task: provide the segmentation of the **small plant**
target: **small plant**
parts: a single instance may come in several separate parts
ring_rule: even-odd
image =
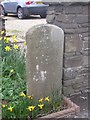
[[[2,102],[0,106],[2,107],[2,117],[3,119],[12,120],[14,119],[19,120],[25,120],[29,117],[32,120],[40,116],[45,115],[52,112],[57,111],[60,106],[59,102],[60,103],[62,103],[62,101],[60,97],[58,97],[58,93],[60,92],[53,92],[52,95],[48,96],[44,98],[36,99],[32,94],[31,96],[26,94],[26,76],[25,61],[26,63],[25,55],[26,54],[22,53],[17,43],[17,41],[18,41],[16,36],[12,36],[11,38],[4,36],[5,37],[0,37],[0,49],[1,53],[0,65],[0,85],[2,84],[2,88],[0,88],[1,91],[2,89]],[[0,33],[1,35],[4,34],[4,31],[1,31]],[[26,41],[24,44],[26,45]]]
[[[10,119],[27,120],[25,119],[29,117],[31,120],[32,120],[40,116],[48,114],[48,113],[52,111],[50,110],[53,110],[53,107],[51,98],[48,96],[47,97],[38,99],[34,98],[34,96],[30,95],[32,96],[26,95],[22,92],[21,92],[17,100],[15,101],[6,102],[2,104],[2,114],[3,116],[1,117],[6,118],[8,119],[6,120]],[[60,106],[59,104],[56,109]]]
[[[22,55],[20,49],[17,43],[18,41],[16,36],[12,36],[11,38],[4,36],[5,37],[0,37],[0,46],[1,54],[0,52],[1,57],[0,62],[1,72],[0,81],[2,81],[2,99],[6,100],[10,100],[9,101],[13,99],[14,100],[18,98],[18,93],[20,93],[22,91],[26,91],[26,76],[25,61],[25,57],[24,52]],[[4,31],[1,31],[0,33],[1,35],[4,34]]]

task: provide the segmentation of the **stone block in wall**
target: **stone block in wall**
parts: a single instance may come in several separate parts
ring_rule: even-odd
[[[78,52],[82,50],[83,45],[83,41],[82,41],[80,36],[78,34],[74,35],[76,34],[72,35],[70,35],[65,37],[65,52]]]
[[[83,39],[83,41],[87,41],[87,43],[90,38],[88,35],[87,37],[83,37],[82,41]]]
[[[75,21],[76,15],[71,14],[73,15],[68,15],[64,14],[66,15],[60,13],[60,14],[55,16],[55,21],[57,21],[65,23],[75,23]]]
[[[89,32],[88,27],[84,27],[86,28],[82,28],[72,29],[74,28],[70,29],[66,29],[66,27],[64,30],[65,34],[76,34],[85,33]]]
[[[84,15],[80,14],[81,15],[77,15],[75,19],[75,22],[78,23],[82,24],[83,23],[88,23],[88,14]]]
[[[64,12],[64,14],[81,14],[83,11],[82,6],[74,5],[76,6],[69,6],[65,7]]]
[[[66,68],[71,67],[69,68],[73,67],[77,67],[82,66],[83,62],[83,61],[82,57],[83,58],[82,54],[81,56],[77,56],[69,57],[64,59],[64,67]]]
[[[64,69],[63,77],[64,81],[74,79],[78,76],[78,70],[81,69],[81,66],[79,67],[68,68]]]
[[[67,87],[67,86],[79,84],[79,85],[85,83],[89,82],[88,81],[88,74],[83,74],[81,75],[77,75],[76,78],[72,79],[65,80],[63,81],[63,85]]]
[[[47,15],[47,20],[45,20],[49,22],[47,23],[52,23],[54,21],[55,17],[55,15],[53,14],[51,15]]]
[[[61,22],[61,23],[57,21],[54,21],[54,24],[58,24],[58,26],[64,29],[66,28],[67,29],[72,29],[73,28],[74,29],[78,27],[78,25],[74,23],[70,23],[69,25],[69,23],[65,23]]]
[[[81,53],[83,56],[90,56],[90,51],[88,50],[82,50]]]
[[[65,87],[64,85],[63,90],[63,94],[67,96],[67,95],[74,94],[74,90],[72,86]]]
[[[90,50],[89,45],[90,47],[90,41],[83,41],[83,46],[82,50]]]
[[[85,15],[89,13],[88,8],[88,6],[84,6],[83,8],[82,6],[82,14],[86,14]]]

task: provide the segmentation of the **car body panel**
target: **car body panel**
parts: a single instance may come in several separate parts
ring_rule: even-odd
[[[42,0],[33,0],[33,3],[29,5],[27,5],[24,3],[28,1],[26,0],[5,0],[1,2],[1,4],[3,7],[6,13],[17,13],[18,6],[19,8],[20,6],[23,10],[25,15],[26,14],[30,14],[31,16],[31,14],[35,15],[46,14],[46,8],[49,6],[44,4],[43,5]]]

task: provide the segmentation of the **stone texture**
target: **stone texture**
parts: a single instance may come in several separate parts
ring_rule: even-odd
[[[36,97],[38,98],[40,97],[44,97],[52,94],[53,91],[59,91],[60,95],[62,92],[62,73],[63,55],[63,51],[64,39],[64,35],[63,31],[59,27],[52,25],[46,24],[48,25],[40,25],[36,26],[29,30],[28,31],[26,34],[27,48],[27,80],[28,94],[32,94]]]
[[[66,95],[73,94],[77,92],[81,92],[84,89],[88,87],[89,87],[86,82],[85,79],[86,79],[85,75],[89,75],[87,74],[90,73],[90,70],[88,70],[90,66],[89,64],[90,54],[90,43],[89,45],[90,34],[89,30],[90,26],[90,19],[89,21],[90,15],[90,4],[81,2],[64,2],[62,3],[57,4],[55,3],[51,3],[48,10],[52,7],[51,11],[53,10],[54,19],[50,21],[49,16],[50,18],[50,14],[48,14],[46,20],[47,18],[47,23],[50,23],[56,25],[61,28],[62,28],[65,34],[64,38],[65,42],[64,47],[64,56],[63,73],[63,93]],[[74,83],[75,84],[77,85],[79,82],[79,87],[75,87]],[[83,85],[85,81],[85,86],[83,86]],[[77,80],[77,84],[76,82]],[[74,84],[74,88],[73,86]]]

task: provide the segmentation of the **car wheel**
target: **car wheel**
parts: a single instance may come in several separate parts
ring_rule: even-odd
[[[6,16],[7,16],[7,13],[6,13],[4,8],[3,7],[2,5],[1,8],[1,15]]]
[[[43,14],[39,16],[42,18],[46,18],[46,14]]]
[[[17,14],[19,19],[21,19],[25,18],[23,11],[23,9],[22,8],[18,8]]]

